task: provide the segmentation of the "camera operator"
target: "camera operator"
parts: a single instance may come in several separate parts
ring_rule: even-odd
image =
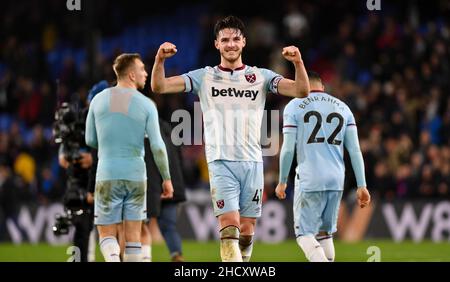
[[[66,215],[58,217],[54,229],[56,235],[66,234],[70,225],[75,226],[75,231],[73,244],[80,249],[80,262],[87,262],[88,258],[89,240],[90,234],[93,229],[93,194],[89,192],[88,187],[90,172],[93,162],[93,158],[89,147],[85,144],[84,137],[84,128],[88,109],[84,103],[80,109],[80,103],[75,102],[71,104],[63,103],[56,115],[55,130],[55,142],[60,143],[58,159],[60,166],[66,170],[67,180],[67,186],[63,201]]]

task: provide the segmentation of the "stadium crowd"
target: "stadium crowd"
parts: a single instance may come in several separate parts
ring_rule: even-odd
[[[293,77],[291,66],[281,57],[281,47],[292,44],[299,46],[307,68],[321,74],[328,92],[346,102],[354,113],[358,125],[360,141],[365,161],[368,187],[376,197],[388,200],[411,198],[450,198],[450,6],[447,1],[414,1],[394,4],[384,3],[381,11],[367,11],[364,1],[357,5],[350,1],[301,1],[283,1],[275,10],[268,4],[263,4],[256,10],[250,6],[234,11],[223,2],[213,4],[202,4],[210,12],[199,17],[198,24],[203,32],[202,43],[196,52],[201,55],[197,67],[217,64],[217,52],[211,44],[213,35],[210,28],[219,16],[234,13],[243,18],[247,25],[247,45],[242,56],[250,64],[271,69],[288,77]],[[15,215],[21,203],[46,203],[61,200],[65,187],[64,171],[58,166],[57,147],[52,137],[52,125],[58,100],[70,101],[75,94],[84,101],[93,79],[88,76],[85,62],[77,62],[75,57],[66,56],[56,77],[48,60],[48,54],[57,46],[83,47],[82,18],[72,14],[58,12],[60,1],[24,1],[19,5],[7,0],[1,13],[0,60],[0,205],[6,215]],[[97,1],[103,15],[116,15],[109,25],[100,20],[97,24],[103,35],[113,36],[128,25],[138,25],[147,15],[145,9],[126,9],[124,3],[113,6],[105,1]],[[192,189],[208,189],[208,175],[203,146],[182,146],[186,184]],[[157,102],[160,116],[170,122],[172,112],[177,109],[186,109],[193,113],[195,99],[194,95],[161,97],[149,94]],[[265,157],[265,198],[273,198],[278,176],[278,157]],[[111,65],[114,56],[106,58],[100,52],[96,56],[96,79],[114,80]],[[290,100],[270,94],[265,105],[268,110],[280,110],[280,126],[283,108]],[[346,187],[354,187],[352,170],[348,165]],[[150,69],[156,48],[143,55]]]

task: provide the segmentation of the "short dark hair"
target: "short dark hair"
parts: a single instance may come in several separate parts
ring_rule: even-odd
[[[137,53],[124,53],[120,55],[114,60],[113,69],[116,74],[117,78],[121,78],[126,75],[128,68],[130,67],[134,64],[136,59],[142,60],[140,55]]]
[[[245,36],[245,26],[242,20],[237,17],[231,15],[222,19],[217,22],[214,28],[214,33],[216,38],[217,38],[220,31],[227,28],[239,30],[242,35]]]
[[[307,71],[308,77],[310,81],[317,81],[321,83],[322,83],[322,80],[320,76],[317,72],[311,71]]]

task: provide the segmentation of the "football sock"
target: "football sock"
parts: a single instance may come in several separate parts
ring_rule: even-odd
[[[325,235],[323,236],[316,236],[317,241],[319,242],[322,247],[327,258],[330,262],[334,262],[335,256],[335,250],[333,240],[333,236],[331,235]]]
[[[151,245],[142,245],[142,252],[143,258],[143,262],[151,262],[152,260],[152,254]]]
[[[220,251],[222,262],[242,262],[242,256],[239,247],[239,235],[240,231],[238,227],[229,225],[223,228],[220,232]]]
[[[100,240],[100,245],[101,253],[102,253],[105,260],[105,262],[120,262],[120,247],[118,243],[116,238],[112,236],[108,236],[103,238]]]
[[[306,257],[309,261],[314,262],[328,262],[328,260],[326,256],[325,255],[324,251],[319,242],[315,239],[313,235],[308,235],[304,236],[299,236],[296,240],[298,244],[305,254]]]
[[[253,246],[253,235],[240,235],[239,238],[239,246],[241,253],[243,262],[249,262],[252,254]]]
[[[141,244],[140,242],[126,242],[125,245],[124,262],[142,262],[143,260]]]

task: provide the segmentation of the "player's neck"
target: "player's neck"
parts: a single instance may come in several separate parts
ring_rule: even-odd
[[[313,92],[324,92],[325,89],[324,88],[322,84],[320,83],[315,82],[317,81],[310,81],[310,90],[311,94]]]
[[[241,68],[243,66],[242,59],[240,58],[237,60],[233,62],[228,61],[222,58],[221,60],[220,67],[224,69],[235,70]]]
[[[120,80],[117,82],[117,86],[123,88],[128,88],[137,89],[136,85],[133,82],[125,80]]]

